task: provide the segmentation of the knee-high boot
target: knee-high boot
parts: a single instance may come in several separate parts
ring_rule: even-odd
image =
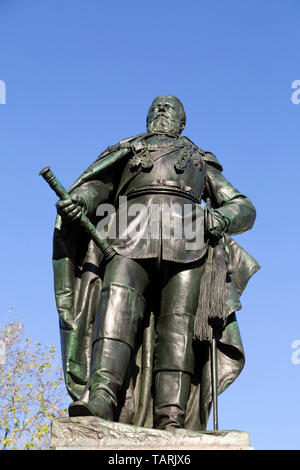
[[[145,307],[145,300],[138,291],[126,285],[112,283],[102,289],[99,307],[96,318],[94,344],[93,349],[91,373],[88,384],[89,392],[89,402],[78,401],[71,404],[69,408],[69,416],[82,416],[93,415],[109,420],[113,420],[113,413],[117,403],[117,392],[122,387],[130,360],[132,351],[135,345]]]
[[[172,427],[176,427],[180,428],[184,426],[187,404],[190,392],[191,377],[194,372],[193,331],[194,319],[194,315],[186,313],[165,313],[158,318],[157,325],[157,332],[154,369],[156,373],[155,378],[155,388],[153,408],[153,419],[154,427],[158,429],[167,429]]]
[[[154,428],[160,429],[177,428],[183,428],[185,419],[187,402],[189,397],[191,378],[190,374],[180,371],[161,371],[156,374],[155,381],[155,392],[154,405],[153,422]]]

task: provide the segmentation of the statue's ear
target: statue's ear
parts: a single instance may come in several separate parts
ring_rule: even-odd
[[[182,133],[185,128],[185,124],[183,122],[180,127],[180,133]]]

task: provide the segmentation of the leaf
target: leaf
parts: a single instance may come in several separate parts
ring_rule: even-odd
[[[25,337],[24,322],[17,320],[13,320],[0,327],[0,339],[5,338],[6,352],[6,362],[0,368],[0,444],[2,449],[43,449],[48,447],[51,420],[55,417],[60,417],[66,415],[66,407],[68,399],[63,380],[62,369],[58,366],[54,347],[50,346],[43,347],[39,342],[34,343],[31,338]]]

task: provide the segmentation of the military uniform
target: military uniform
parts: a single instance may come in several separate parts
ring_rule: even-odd
[[[107,264],[95,322],[91,373],[88,384],[89,392],[89,403],[77,402],[70,406],[70,415],[93,414],[112,420],[117,404],[118,391],[122,387],[130,360],[140,341],[141,326],[145,319],[149,287],[158,280],[160,291],[159,305],[156,305],[156,339],[154,357],[155,388],[154,399],[154,426],[161,429],[183,426],[194,367],[193,337],[202,269],[206,254],[204,211],[200,201],[210,198],[215,215],[216,225],[228,234],[241,233],[251,228],[255,219],[255,210],[249,199],[234,188],[221,173],[222,168],[214,155],[200,149],[186,137],[147,133],[124,141],[106,152],[73,186],[72,190],[83,198],[87,213],[93,218],[100,199],[97,193],[97,182],[109,167],[118,164],[119,177],[114,192],[117,210],[114,221],[117,233],[112,232],[111,221],[108,238],[117,255]],[[119,203],[126,195],[127,227],[121,226],[120,218],[123,208]],[[134,210],[140,203],[146,212],[138,213]],[[156,207],[154,219],[149,222],[152,207]],[[168,217],[164,217],[163,207],[168,207]],[[182,237],[178,237],[178,226],[182,227]]]

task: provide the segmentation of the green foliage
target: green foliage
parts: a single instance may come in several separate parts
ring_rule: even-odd
[[[68,412],[65,408],[68,399],[65,389],[62,373],[60,366],[56,361],[55,348],[51,346],[42,347],[40,343],[35,343],[29,338],[25,337],[23,321],[14,320],[0,327],[0,449],[42,449],[47,448],[49,444],[51,420],[56,417],[62,417]]]

